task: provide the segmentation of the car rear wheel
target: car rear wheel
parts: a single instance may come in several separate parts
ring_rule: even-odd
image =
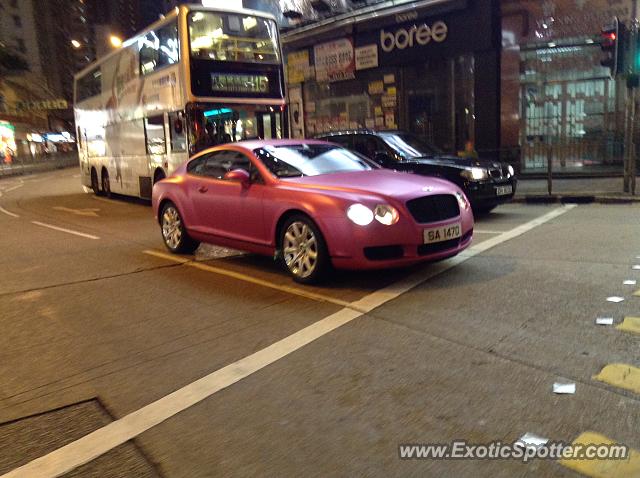
[[[162,236],[166,247],[173,253],[191,254],[199,247],[199,242],[192,239],[188,234],[181,216],[175,204],[169,202],[163,207],[160,218]]]
[[[295,281],[306,284],[317,282],[327,274],[330,268],[330,259],[324,238],[315,223],[308,217],[301,215],[295,215],[288,219],[284,224],[281,230],[281,238],[280,242],[282,263]]]

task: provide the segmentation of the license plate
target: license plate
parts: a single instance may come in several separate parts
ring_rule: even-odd
[[[513,190],[512,185],[507,185],[505,186],[500,186],[496,187],[496,194],[499,195],[506,195],[511,194]]]
[[[460,223],[459,223],[438,227],[437,228],[425,229],[423,232],[423,242],[426,244],[440,242],[448,240],[455,239],[461,237],[461,227]]]

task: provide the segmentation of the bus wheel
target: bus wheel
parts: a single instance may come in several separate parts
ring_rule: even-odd
[[[98,177],[95,168],[91,168],[91,187],[94,192],[95,195],[102,195],[99,185]]]
[[[101,177],[102,181],[102,192],[105,196],[110,197],[111,197],[110,183],[108,171],[104,169],[103,168]]]

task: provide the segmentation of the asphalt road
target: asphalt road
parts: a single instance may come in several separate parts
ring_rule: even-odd
[[[623,280],[640,278],[638,228],[639,205],[505,205],[477,221],[473,249],[455,259],[405,270],[370,273],[339,273],[326,286],[304,287],[294,283],[268,259],[206,246],[179,262],[165,251],[149,205],[135,200],[97,198],[82,191],[75,169],[0,181],[0,327],[0,474],[16,470],[12,476],[51,476],[70,472],[74,476],[454,476],[459,477],[580,476],[559,461],[399,459],[399,444],[442,444],[458,439],[477,444],[514,441],[528,432],[556,441],[570,442],[590,430],[637,450],[640,446],[639,335],[615,328],[627,316],[640,315],[640,299]],[[638,456],[626,461],[573,462],[586,476],[640,476]],[[575,382],[576,394],[560,395],[551,392],[554,381]],[[609,364],[625,364],[621,374],[606,372],[595,378]],[[595,325],[599,316],[614,318],[612,326]],[[620,304],[606,301],[611,295],[625,298]]]

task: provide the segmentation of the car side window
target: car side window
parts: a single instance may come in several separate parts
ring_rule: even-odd
[[[195,175],[203,175],[203,171],[207,157],[207,155],[203,155],[189,162],[187,166],[187,173]]]
[[[263,182],[260,174],[248,157],[239,152],[230,150],[217,151],[204,155],[188,164],[187,171],[191,173],[215,179],[224,179],[225,174],[230,171],[237,169],[243,169],[249,172],[252,182],[259,183]],[[191,165],[200,159],[203,160],[201,165],[194,165],[191,172]]]
[[[358,134],[354,138],[354,144],[353,149],[363,155],[373,160],[378,152],[388,152],[387,147],[381,139],[373,135]]]

